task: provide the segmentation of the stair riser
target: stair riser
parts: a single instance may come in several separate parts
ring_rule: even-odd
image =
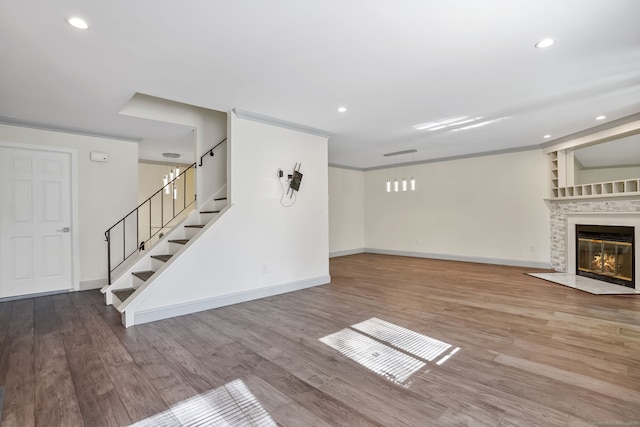
[[[150,270],[156,271],[165,265],[167,264],[161,260],[151,259],[151,265]]]
[[[112,284],[112,290],[127,288],[133,287],[133,280],[132,275],[128,274],[126,274],[122,277],[121,277]]]
[[[110,302],[113,307],[117,309],[121,304],[122,306],[123,301],[122,301],[110,291],[105,294],[105,299],[108,300],[110,299]],[[113,289],[114,291],[120,289],[130,288],[133,287],[134,278],[129,278],[129,280],[127,281],[123,280],[118,284],[121,285],[117,289]],[[107,299],[107,295],[108,293],[109,297]]]
[[[222,200],[224,201],[217,201],[212,204],[212,210],[222,210],[225,206],[226,208],[226,200]]]
[[[184,239],[188,239],[189,238],[188,233],[189,233],[188,229],[184,228],[180,228],[182,229],[176,232],[176,233],[171,235],[169,239],[170,240]]]
[[[202,230],[201,228],[185,228],[185,239],[190,239],[192,238]]]
[[[113,296],[112,297],[112,306],[116,309],[117,309],[124,303],[117,298],[118,297]]]
[[[133,288],[137,288],[142,285],[145,281],[137,277],[132,275],[131,283]]]
[[[199,211],[220,211],[226,207],[227,205],[227,200],[225,199],[223,200],[216,200],[208,202],[207,204],[203,206],[198,208]]]

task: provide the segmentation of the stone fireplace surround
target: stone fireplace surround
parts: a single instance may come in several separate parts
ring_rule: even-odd
[[[635,227],[635,239],[636,243],[635,260],[636,269],[635,282],[635,288],[640,290],[640,251],[637,246],[640,241],[640,198],[625,199],[573,200],[550,200],[551,247],[550,254],[552,268],[558,271],[576,275],[575,232],[575,224],[581,224],[614,225]]]

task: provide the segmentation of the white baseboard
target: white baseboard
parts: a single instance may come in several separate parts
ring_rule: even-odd
[[[358,254],[363,253],[365,252],[365,248],[359,248],[355,249],[346,250],[330,252],[329,254],[329,258],[344,256]]]
[[[9,297],[0,298],[0,303],[25,299],[36,298],[45,296],[49,296],[66,293],[73,292],[73,289],[69,289],[67,290],[62,290],[46,292],[29,294],[13,296]]]
[[[97,280],[93,280],[83,281],[79,282],[79,290],[81,291],[101,288],[107,284],[107,279],[95,279]]]
[[[308,279],[252,290],[201,300],[135,312],[132,325],[137,325],[188,314],[253,300],[290,292],[330,283],[331,279],[329,275]],[[125,316],[132,314],[125,312]]]
[[[552,269],[550,263],[530,261],[491,258],[477,257],[471,257],[443,254],[425,253],[419,252],[381,249],[369,248],[365,248],[364,253],[370,253],[392,255],[413,257],[434,259],[466,262],[499,265],[524,267],[546,269]]]

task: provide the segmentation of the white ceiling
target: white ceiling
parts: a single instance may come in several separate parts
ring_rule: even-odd
[[[4,121],[145,140],[144,157],[187,142],[190,129],[124,116],[117,113],[136,92],[221,111],[235,108],[331,132],[329,163],[361,168],[531,146],[543,143],[545,133],[557,138],[600,124],[593,119],[603,113],[609,121],[640,112],[640,1],[636,0],[340,0],[309,1],[299,0],[194,0],[186,2],[163,0],[55,1],[33,0],[0,0],[0,114]],[[413,125],[455,117],[483,118],[475,122],[497,120],[484,126],[465,130],[414,130]],[[91,28],[84,32],[67,26],[65,18],[72,15],[84,16]],[[558,41],[547,50],[535,49],[533,44],[547,36]],[[383,153],[417,148],[418,153],[388,158]],[[337,113],[338,106],[348,107],[346,113]]]

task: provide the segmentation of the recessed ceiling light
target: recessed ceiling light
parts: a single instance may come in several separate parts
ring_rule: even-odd
[[[555,40],[550,38],[546,38],[535,44],[536,49],[537,48],[546,48],[554,44],[555,42]]]
[[[599,120],[603,120],[607,117],[603,115],[599,115],[601,116],[598,116],[594,119]]]
[[[545,137],[543,138],[547,139],[551,137],[551,135],[547,134],[543,136]]]
[[[346,108],[346,107],[342,106],[338,108],[337,111],[343,113],[344,111],[345,113],[347,109]]]
[[[70,17],[68,18],[67,19],[67,23],[75,28],[85,30],[89,28],[88,24],[84,19],[77,17]]]

